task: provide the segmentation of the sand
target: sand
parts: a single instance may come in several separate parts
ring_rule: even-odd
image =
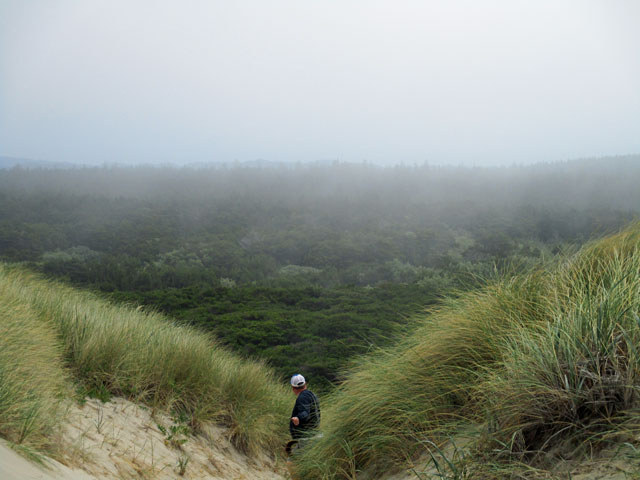
[[[82,406],[70,406],[68,426],[64,433],[65,453],[59,462],[45,459],[49,468],[44,469],[20,456],[5,445],[0,445],[0,480],[71,480],[180,479],[284,480],[285,466],[265,456],[258,458],[249,458],[238,450],[227,440],[224,428],[213,426],[203,427],[203,433],[196,436],[190,435],[184,423],[165,414],[153,414],[149,409],[120,398],[115,398],[107,404],[95,399],[90,399]]]
[[[10,449],[6,443],[0,441],[0,479],[5,480],[96,480],[96,478],[79,469],[72,469],[50,459],[45,459],[47,467],[37,465],[31,462],[14,451]]]
[[[191,435],[183,422],[120,398],[115,398],[107,404],[91,398],[82,406],[73,405],[69,407],[69,421],[63,434],[64,456],[56,461],[43,457],[46,468],[32,462],[21,456],[0,440],[0,480],[159,480],[172,479],[283,480],[288,478],[285,465],[265,456],[250,458],[237,450],[227,439],[225,429],[217,426],[208,426],[197,436]],[[616,450],[596,461],[578,463],[558,468],[559,471],[571,471],[574,480],[619,480],[635,478],[640,468],[640,457],[624,455]],[[426,456],[416,462],[417,477],[414,471],[402,469],[383,476],[384,480],[415,480],[419,478],[438,478],[438,473]],[[357,476],[365,480],[380,480],[380,476],[363,473]],[[455,439],[457,446],[464,448],[466,436]],[[450,448],[444,447],[445,454],[452,454]],[[557,477],[566,478],[566,474]]]

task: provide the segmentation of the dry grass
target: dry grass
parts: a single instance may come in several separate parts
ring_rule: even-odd
[[[15,444],[42,450],[51,450],[57,428],[62,417],[61,400],[68,391],[69,384],[67,374],[63,366],[62,349],[54,330],[51,326],[38,320],[32,309],[17,299],[4,283],[0,284],[0,435]]]
[[[175,324],[159,313],[147,313],[131,307],[113,305],[89,293],[81,292],[16,268],[0,266],[0,287],[11,296],[19,307],[30,310],[26,314],[36,326],[44,325],[56,332],[65,363],[75,378],[89,390],[104,391],[141,401],[158,408],[178,411],[190,416],[192,427],[209,420],[228,426],[234,444],[247,452],[278,449],[286,435],[286,423],[282,419],[287,417],[290,400],[270,369],[259,363],[244,360],[218,345],[213,338],[191,328]],[[54,341],[36,339],[37,344],[53,345]],[[16,361],[17,353],[8,353],[8,362]]]

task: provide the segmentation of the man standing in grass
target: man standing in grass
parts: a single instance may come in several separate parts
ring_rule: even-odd
[[[301,374],[294,374],[291,379],[291,383],[292,389],[297,398],[292,412],[289,426],[291,435],[294,441],[302,439],[309,436],[318,426],[320,419],[320,410],[318,400],[315,394],[307,389],[306,379]]]

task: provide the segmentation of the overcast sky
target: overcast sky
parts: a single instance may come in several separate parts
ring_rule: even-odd
[[[468,0],[357,0],[147,0],[0,0],[0,155],[90,163],[115,162],[184,162],[249,160],[308,161],[333,159],[387,163],[510,164],[640,152],[640,2],[636,0]]]

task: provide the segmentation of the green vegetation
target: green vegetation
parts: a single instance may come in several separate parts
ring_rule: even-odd
[[[475,288],[498,271],[511,271],[513,264],[525,269],[553,257],[570,244],[580,245],[591,238],[618,230],[640,213],[640,163],[637,156],[522,167],[478,168],[433,167],[428,165],[381,168],[365,164],[299,165],[247,167],[240,164],[205,168],[117,167],[54,169],[16,169],[0,171],[0,260],[26,263],[32,269],[117,300],[159,311],[214,334],[223,344],[240,353],[267,360],[282,380],[294,371],[305,371],[315,386],[325,392],[354,358],[375,346],[386,346],[413,324],[411,318],[451,290]]]
[[[302,288],[239,286],[233,288],[200,286],[142,292],[122,292],[111,294],[112,298],[134,304],[151,305],[172,317],[213,332],[229,347],[244,354],[267,360],[284,381],[294,372],[302,371],[312,380],[315,391],[329,391],[332,382],[336,382],[348,359],[368,351],[372,346],[389,343],[396,333],[410,327],[414,315],[422,315],[425,307],[436,300],[434,292],[443,289],[427,288],[418,284],[404,285],[388,283],[365,289],[352,286],[339,287],[331,289],[310,286]]]
[[[47,449],[60,416],[58,408],[75,390],[105,399],[118,394],[173,412],[181,427],[165,427],[170,441],[180,437],[182,426],[212,421],[228,426],[235,444],[248,451],[280,448],[292,399],[285,394],[283,377],[300,370],[322,394],[324,436],[301,454],[298,470],[302,478],[350,478],[363,469],[374,474],[426,454],[450,477],[503,478],[517,470],[524,477],[558,456],[569,458],[610,441],[635,442],[640,425],[637,421],[640,326],[640,226],[587,246],[561,263],[554,257],[571,245],[620,228],[640,213],[640,164],[631,156],[607,162],[487,169],[408,167],[381,169],[365,165],[190,169],[116,168],[53,170],[15,170],[0,172],[0,259],[24,265],[0,267],[0,332],[6,340],[0,350],[0,434],[15,442]],[[261,359],[246,363],[236,353]],[[45,279],[42,273],[76,287]]]
[[[482,425],[464,468],[486,478],[504,478],[515,471],[497,467],[505,462],[524,462],[543,468],[544,462],[600,446],[606,441],[629,441],[638,428],[637,411],[640,406],[640,358],[637,353],[640,334],[640,226],[636,225],[617,235],[592,244],[550,272],[536,271],[502,280],[479,291],[464,294],[432,312],[410,339],[363,359],[337,391],[324,401],[323,436],[300,456],[297,469],[302,478],[352,478],[353,471],[387,471],[391,462],[399,464],[427,452],[426,444],[439,445],[468,425]]]
[[[2,388],[2,415],[3,435],[10,435],[17,441],[22,441],[33,429],[30,418],[37,418],[37,431],[45,436],[53,421],[53,412],[47,411],[65,379],[60,358],[75,381],[89,391],[106,391],[189,416],[191,426],[195,428],[202,422],[211,421],[226,425],[236,446],[251,452],[279,447],[286,431],[282,419],[288,412],[288,399],[282,386],[276,382],[272,371],[260,364],[245,361],[227,351],[208,336],[191,328],[174,324],[161,314],[149,313],[129,307],[113,305],[93,295],[42,279],[23,270],[0,266],[0,281],[4,336],[1,356],[3,377]],[[36,333],[25,337],[25,333],[32,330]],[[31,385],[24,382],[31,378],[35,379]],[[30,377],[22,377],[21,372],[27,372]]]

